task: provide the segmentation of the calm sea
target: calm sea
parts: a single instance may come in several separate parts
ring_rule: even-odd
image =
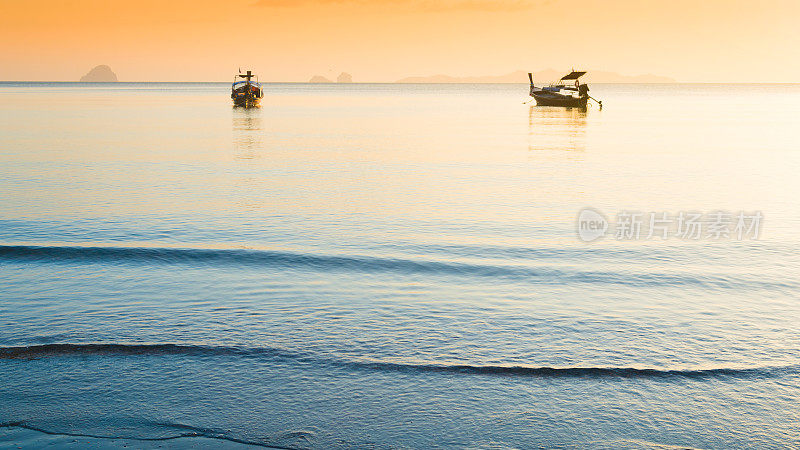
[[[800,207],[800,85],[594,85],[591,92],[605,107],[583,111],[526,105],[527,85],[342,85],[268,84],[261,109],[232,109],[227,84],[157,84],[0,83],[0,447],[270,446],[284,448],[539,448],[800,447]],[[683,213],[703,216],[700,236],[648,237],[651,211],[672,219]],[[576,220],[582,208],[592,207],[611,223],[608,235],[590,243],[580,240]],[[711,236],[713,213],[730,214],[729,238]],[[641,213],[641,235],[616,236],[629,213]],[[737,215],[760,218],[757,234],[736,236]]]

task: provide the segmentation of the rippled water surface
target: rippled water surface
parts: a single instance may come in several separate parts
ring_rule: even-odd
[[[800,186],[800,85],[596,85],[591,92],[605,102],[602,110],[542,108],[525,104],[526,85],[268,85],[261,109],[232,109],[226,84],[0,84],[0,448],[81,442],[101,446],[269,446],[285,448],[586,447],[661,448],[665,446],[716,448],[798,446],[800,387],[800,209],[796,208]],[[761,211],[760,239],[657,239],[580,241],[575,229],[578,212],[589,205],[613,219],[618,212]]]

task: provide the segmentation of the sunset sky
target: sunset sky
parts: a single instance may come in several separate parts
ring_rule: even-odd
[[[109,64],[122,81],[228,81],[239,67],[253,69],[267,81],[307,81],[313,74],[334,77],[341,71],[352,73],[355,81],[393,81],[408,76],[444,74],[457,76],[500,75],[517,70],[568,69],[572,67],[617,72],[628,75],[651,73],[689,82],[800,82],[800,2],[796,0],[617,0],[216,0],[39,0],[35,2],[0,0],[0,80],[77,80],[96,64]]]

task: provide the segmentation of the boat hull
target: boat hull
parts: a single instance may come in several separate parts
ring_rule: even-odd
[[[262,99],[254,95],[244,95],[240,96],[233,96],[233,102],[234,106],[239,107],[255,107],[260,106],[260,100]]]
[[[586,108],[588,101],[588,96],[576,97],[550,93],[542,91],[530,93],[535,99],[538,106],[572,107]]]
[[[237,87],[235,82],[231,94],[231,99],[233,100],[234,106],[245,107],[252,107],[259,106],[260,101],[263,96],[263,91],[259,84],[251,84],[249,80],[246,83]]]

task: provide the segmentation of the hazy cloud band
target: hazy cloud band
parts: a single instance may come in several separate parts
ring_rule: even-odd
[[[547,1],[525,0],[404,0],[285,0],[258,0],[255,5],[266,7],[288,7],[312,5],[325,6],[363,6],[404,9],[420,11],[478,10],[483,11],[503,11],[529,9],[538,4],[546,3]]]

